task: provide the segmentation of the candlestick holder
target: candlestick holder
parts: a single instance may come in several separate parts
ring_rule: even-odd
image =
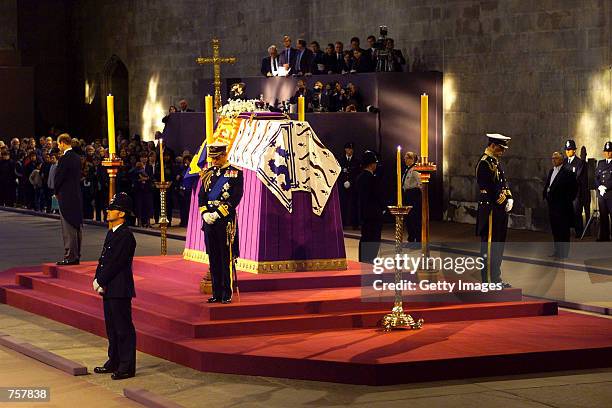
[[[393,329],[418,329],[422,327],[423,319],[414,320],[409,314],[404,313],[403,307],[402,292],[401,288],[402,274],[400,269],[396,268],[394,277],[395,281],[395,292],[394,305],[391,312],[383,317],[382,324],[384,331],[388,332]],[[395,217],[395,251],[397,255],[401,254],[402,249],[404,226],[404,218],[412,208],[411,206],[389,206],[390,211]]]
[[[101,163],[103,167],[105,167],[107,172],[109,176],[109,193],[108,202],[109,204],[116,192],[116,179],[119,169],[123,164],[122,160],[114,153],[108,158],[105,158]]]
[[[166,194],[166,190],[170,187],[171,183],[163,181],[165,182],[155,182],[155,186],[160,192],[160,217],[159,221],[161,232],[161,255],[167,255],[167,230],[168,222],[166,208],[167,210]]]
[[[422,220],[421,243],[422,253],[426,261],[429,257],[430,253],[429,243],[430,239],[429,195],[428,192],[429,180],[437,168],[434,162],[428,162],[427,157],[422,157],[420,162],[413,168],[420,173],[420,179],[422,184],[421,188],[422,192]],[[425,262],[425,266],[417,271],[417,275],[420,280],[426,280],[433,281],[437,280],[438,271],[427,266],[428,262]]]

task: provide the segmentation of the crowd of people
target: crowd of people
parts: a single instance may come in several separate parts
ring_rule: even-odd
[[[60,154],[56,138],[61,132],[56,129],[51,129],[48,136],[37,138],[13,138],[8,146],[0,140],[0,206],[19,207],[47,213],[57,213],[59,209],[54,194],[54,176]],[[159,223],[160,213],[160,194],[154,183],[160,180],[161,171],[158,156],[159,150],[154,142],[141,141],[138,134],[124,139],[118,131],[118,140],[117,151],[124,164],[117,175],[117,190],[128,194],[134,198],[135,208],[135,217],[130,221],[132,225],[147,227]],[[81,188],[84,218],[99,221],[105,221],[105,209],[108,202],[109,176],[101,161],[108,156],[108,144],[106,139],[96,139],[88,144],[84,139],[72,138],[72,149],[81,157]],[[167,195],[167,217],[171,226],[175,209],[179,214],[181,227],[187,225],[191,193],[191,188],[183,186],[183,176],[192,159],[190,152],[185,151],[177,155],[170,149],[165,149],[164,154],[164,164],[165,179],[172,183]]]
[[[328,43],[323,51],[318,41],[311,41],[309,45],[304,39],[298,39],[294,49],[290,35],[285,35],[282,40],[283,46],[279,47],[273,44],[268,47],[268,56],[262,59],[260,72],[263,76],[310,75],[341,74],[375,72],[401,72],[406,70],[407,61],[401,50],[395,48],[395,44],[393,38],[385,38],[377,39],[373,34],[367,37],[368,48],[362,49],[359,37],[350,38],[350,49],[345,50],[343,42]],[[420,58],[415,58],[412,67],[412,71],[420,71],[424,69]]]

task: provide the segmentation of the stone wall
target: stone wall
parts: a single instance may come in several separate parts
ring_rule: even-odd
[[[17,27],[18,21],[17,4],[17,0],[2,0],[0,3],[0,50],[14,50],[17,46]]]
[[[612,79],[610,68],[610,2],[606,0],[394,0],[315,0],[307,2],[280,0],[239,1],[235,0],[175,0],[171,2],[158,0],[100,1],[80,1],[74,6],[72,30],[83,79],[99,80],[106,63],[114,53],[127,65],[130,78],[130,124],[133,133],[141,133],[145,122],[150,133],[156,127],[156,114],[185,96],[195,108],[201,105],[195,92],[197,80],[211,76],[211,67],[199,67],[193,62],[196,56],[210,54],[209,39],[220,37],[222,54],[238,56],[238,65],[223,67],[224,77],[258,74],[260,61],[270,43],[280,44],[283,34],[317,40],[323,45],[336,40],[347,42],[355,34],[365,42],[366,35],[377,34],[379,24],[389,25],[389,34],[412,63],[419,55],[428,68],[445,72],[444,136],[445,140],[445,202],[449,203],[447,218],[471,222],[473,212],[470,208],[476,197],[474,167],[484,147],[484,132],[499,132],[513,137],[512,145],[503,161],[517,199],[513,226],[539,229],[547,226],[546,215],[541,199],[542,179],[548,170],[551,151],[561,148],[566,137],[575,138],[578,146],[585,146],[589,155],[599,157],[604,141],[610,138]]]

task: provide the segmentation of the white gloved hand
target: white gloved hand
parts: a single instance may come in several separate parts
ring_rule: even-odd
[[[214,221],[212,218],[212,213],[211,213],[208,212],[203,214],[203,220],[205,223],[210,225],[214,223]]]
[[[210,225],[214,223],[216,220],[220,218],[219,214],[215,212],[208,212],[203,214],[203,218],[206,223]]]
[[[93,290],[97,292],[100,287],[100,286],[97,281],[97,279],[94,279],[93,282]]]
[[[103,288],[101,286],[97,289],[97,293],[102,295],[103,294],[105,293]]]
[[[343,183],[345,189],[346,189],[350,188],[351,184],[349,181],[345,181],[344,184]]]
[[[605,194],[607,190],[606,186],[600,185],[598,188],[599,191],[601,196],[603,197]]]
[[[513,199],[511,198],[510,197],[507,201],[505,208],[506,213],[507,212],[510,212],[512,210],[513,206]]]

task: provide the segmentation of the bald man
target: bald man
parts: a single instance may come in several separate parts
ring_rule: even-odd
[[[551,157],[553,168],[549,171],[547,179],[544,187],[543,196],[548,205],[549,211],[549,216],[554,243],[554,251],[551,257],[562,259],[567,258],[569,253],[570,229],[574,224],[574,218],[573,201],[575,198],[578,190],[578,186],[575,174],[563,165],[564,158],[560,152],[554,152]]]

